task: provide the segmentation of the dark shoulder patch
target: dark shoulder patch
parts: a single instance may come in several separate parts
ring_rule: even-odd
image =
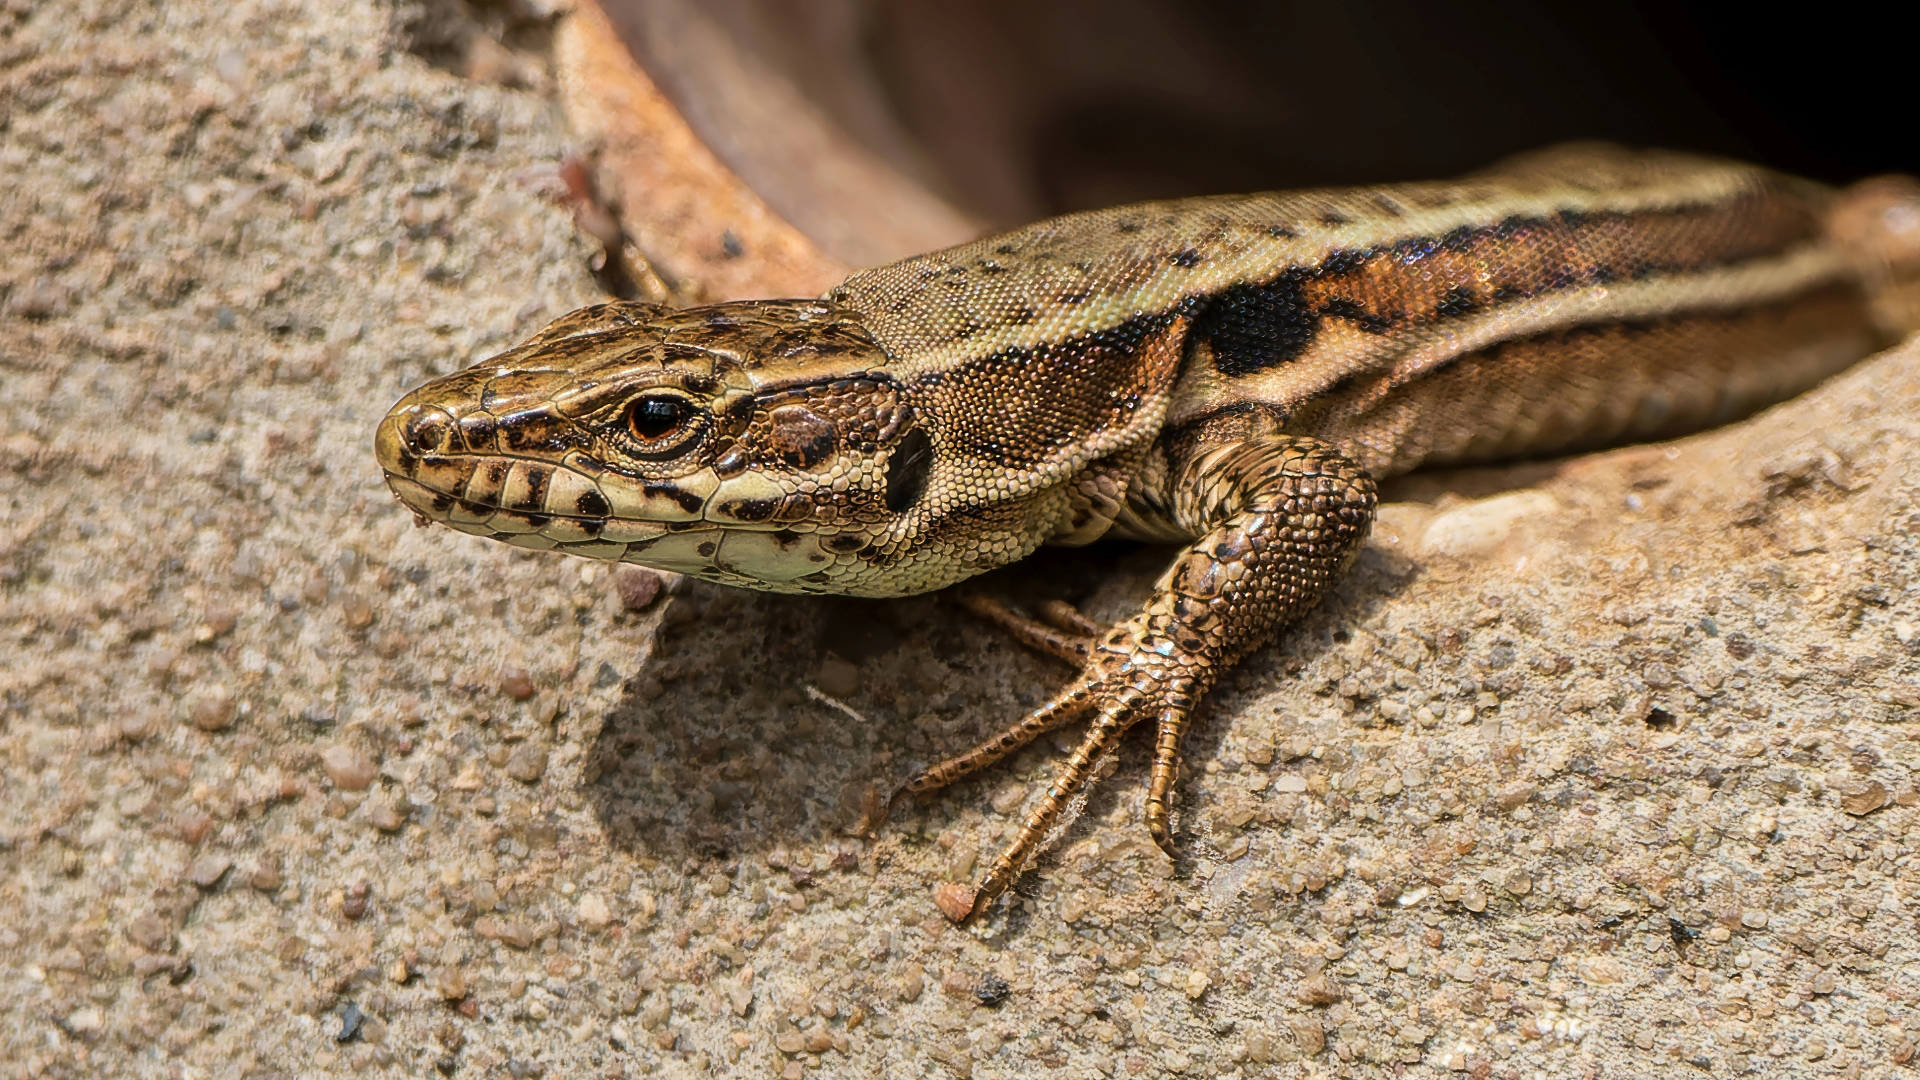
[[[1197,266],[1204,261],[1204,256],[1198,251],[1191,249],[1184,249],[1167,256],[1167,261],[1172,264],[1184,268],[1191,268]]]
[[[1197,317],[1192,333],[1193,340],[1206,342],[1212,350],[1214,368],[1227,377],[1244,376],[1296,358],[1309,346],[1319,328],[1321,316],[1307,301],[1303,287],[1308,275],[1300,270],[1288,270],[1270,282],[1259,284],[1236,284],[1226,289]]]

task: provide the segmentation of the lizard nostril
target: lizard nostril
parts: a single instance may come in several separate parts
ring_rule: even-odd
[[[401,438],[407,449],[417,455],[441,453],[445,451],[451,428],[448,417],[437,409],[425,409],[417,412],[405,422],[401,429]]]

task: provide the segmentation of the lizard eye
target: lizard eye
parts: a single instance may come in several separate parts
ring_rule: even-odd
[[[660,395],[649,395],[637,399],[628,407],[627,420],[629,428],[634,437],[644,444],[658,444],[681,433],[697,413],[691,403],[679,397]]]

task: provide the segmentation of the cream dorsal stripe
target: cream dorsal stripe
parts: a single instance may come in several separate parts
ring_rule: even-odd
[[[1194,299],[1205,300],[1238,283],[1268,280],[1289,268],[1318,268],[1338,253],[1377,250],[1511,220],[1549,220],[1571,215],[1682,213],[1784,189],[1798,198],[1822,197],[1818,186],[1748,166],[1657,153],[1635,167],[1610,170],[1632,186],[1607,187],[1608,169],[1595,177],[1591,147],[1573,147],[1517,161],[1510,181],[1499,168],[1477,180],[1240,196],[1213,196],[1071,214],[991,238],[857,273],[827,296],[860,311],[903,375],[942,368],[970,357],[1077,337]]]

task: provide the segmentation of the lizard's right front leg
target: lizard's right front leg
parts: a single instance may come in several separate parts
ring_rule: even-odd
[[[1178,767],[1180,741],[1198,701],[1226,668],[1316,603],[1353,559],[1370,526],[1377,493],[1371,476],[1323,442],[1298,436],[1271,435],[1194,451],[1170,499],[1177,522],[1202,537],[1184,551],[1161,579],[1144,611],[1112,628],[1093,650],[1077,680],[1022,721],[972,750],[922,771],[909,781],[901,793],[934,789],[1005,756],[1044,731],[1091,713],[1091,727],[1013,840],[976,888],[971,911],[978,914],[1003,892],[1046,838],[1076,794],[1084,789],[1095,766],[1134,724],[1151,716],[1158,729],[1146,814],[1149,831],[1169,855],[1168,800]]]

